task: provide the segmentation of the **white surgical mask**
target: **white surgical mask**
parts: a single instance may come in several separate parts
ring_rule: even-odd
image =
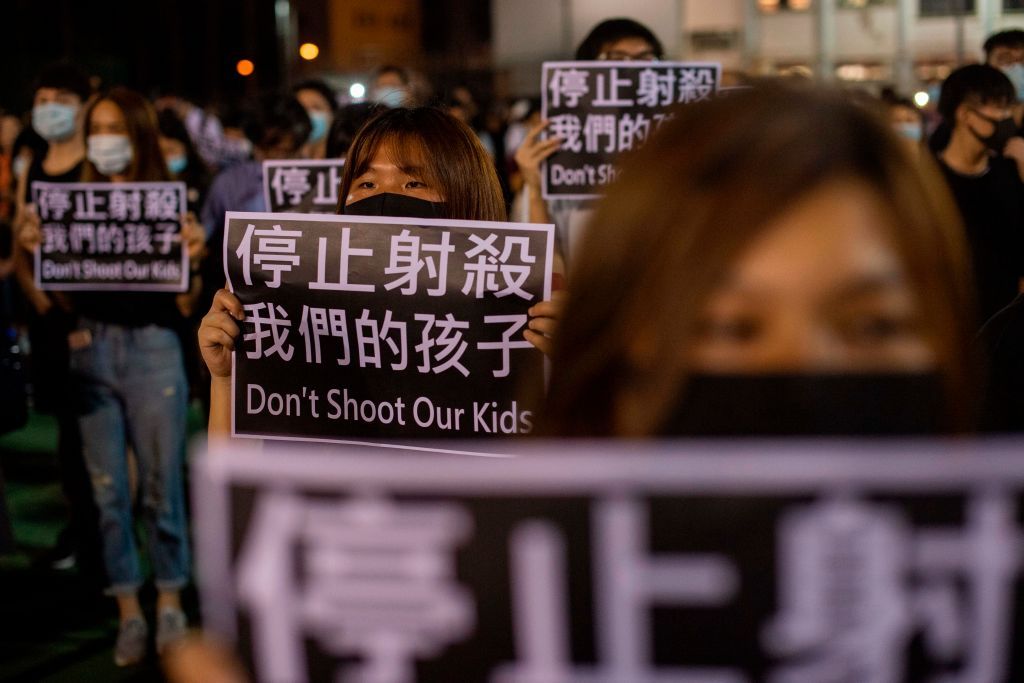
[[[903,138],[916,142],[920,142],[922,138],[922,124],[915,122],[902,122],[898,123],[894,123],[893,126],[895,132]]]
[[[316,143],[324,139],[327,135],[330,124],[329,118],[327,113],[320,111],[306,111],[311,121],[311,132],[307,143]]]
[[[387,87],[376,90],[372,96],[373,101],[391,108],[401,107],[405,104],[407,97],[407,91],[403,88]]]
[[[34,129],[41,137],[49,142],[64,140],[72,136],[76,128],[76,118],[79,110],[78,106],[53,102],[34,106],[32,112],[32,125]]]
[[[131,142],[127,135],[119,134],[94,134],[87,137],[87,157],[95,166],[100,173],[107,176],[122,173],[129,165],[133,157],[133,151]]]
[[[1001,68],[1002,70],[1014,85],[1017,95],[1018,101],[1024,102],[1024,63],[1019,62]]]

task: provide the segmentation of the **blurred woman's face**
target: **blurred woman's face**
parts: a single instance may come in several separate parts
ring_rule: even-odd
[[[654,61],[658,56],[653,45],[639,37],[625,37],[613,42],[603,44],[598,56],[598,60],[619,61]]]
[[[440,195],[440,188],[432,187],[425,172],[425,161],[420,154],[403,150],[398,153],[393,153],[389,145],[380,145],[366,171],[353,180],[345,203],[348,205],[375,195],[385,193],[400,194],[432,202],[442,202],[446,199]]]
[[[778,217],[741,255],[712,294],[701,317],[696,338],[688,353],[688,369],[700,373],[872,372],[921,372],[937,369],[937,352],[923,325],[921,311],[902,261],[888,237],[891,218],[877,193],[858,180],[828,182]]]
[[[101,134],[112,135],[127,135],[127,124],[123,112],[115,103],[109,100],[101,100],[92,110],[87,133],[91,135]]]

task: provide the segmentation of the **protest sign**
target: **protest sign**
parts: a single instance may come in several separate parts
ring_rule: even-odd
[[[263,160],[263,184],[265,203],[268,211],[275,213],[287,212],[302,213],[337,213],[339,205],[338,191],[340,184],[344,163],[342,159],[312,160]]]
[[[328,440],[483,437],[529,433],[534,411],[528,399],[543,396],[543,369],[540,353],[523,338],[530,307],[550,297],[554,226],[450,220],[228,212],[223,254],[230,287],[245,307],[246,317],[234,356],[232,434],[268,438]]]
[[[188,290],[189,269],[188,256],[181,239],[181,221],[187,209],[185,184],[177,182],[64,183],[33,182],[31,189],[40,220],[41,243],[35,254],[35,282],[41,290],[98,290],[183,292]]]
[[[262,453],[214,451],[199,462],[195,501],[200,519],[198,550],[205,624],[234,644],[259,681],[374,681],[393,683],[648,683],[1016,681],[1024,679],[1024,612],[1021,594],[1024,443],[846,443],[787,443],[537,444],[511,459],[393,453],[370,457],[350,449],[319,452],[268,444]]]
[[[550,122],[545,135],[564,139],[561,148],[546,161],[543,176],[543,198],[548,199],[587,199],[600,196],[603,187],[615,179],[616,172],[615,160],[619,154],[639,146],[661,125],[672,118],[672,109],[679,105],[713,98],[720,84],[721,64],[698,62],[620,62],[586,61],[582,62],[545,62],[542,71],[542,117]]]

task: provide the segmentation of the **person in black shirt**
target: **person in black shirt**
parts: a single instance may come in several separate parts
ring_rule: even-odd
[[[954,71],[944,83],[938,109],[953,129],[949,143],[938,155],[940,166],[949,184],[961,213],[972,254],[975,279],[978,291],[978,308],[981,323],[1012,302],[1021,290],[1021,279],[1024,275],[1024,185],[1018,163],[1003,154],[1019,147],[1014,140],[1017,128],[1012,116],[1012,106],[1016,99],[1014,87],[1008,78],[999,70],[987,65],[970,65]]]
[[[1024,293],[987,322],[979,336],[983,352],[987,353],[988,373],[982,409],[981,424],[982,430],[996,432],[1024,432]]]
[[[75,566],[93,584],[100,585],[104,581],[101,557],[98,514],[84,462],[77,418],[70,400],[70,390],[68,335],[75,324],[69,301],[55,292],[44,292],[35,286],[30,258],[18,249],[13,254],[18,287],[28,302],[28,334],[32,351],[31,374],[34,410],[53,415],[58,425],[57,457],[62,490],[68,505],[68,524],[61,532],[54,547],[37,561],[59,569]],[[84,109],[93,93],[88,77],[72,64],[60,63],[43,68],[35,84],[30,137],[38,140],[38,147],[30,142],[33,151],[24,170],[17,177],[16,233],[32,211],[32,185],[37,181],[59,183],[78,182],[85,158],[83,127]]]
[[[189,559],[184,488],[187,392],[180,340],[175,331],[198,291],[198,278],[194,278],[191,292],[184,294],[120,291],[77,291],[69,296],[79,320],[71,338],[70,364],[75,388],[74,394],[84,451],[100,516],[104,557],[110,592],[117,600],[121,622],[113,659],[119,665],[137,664],[146,654],[148,628],[137,595],[143,579],[134,532],[135,516],[130,483],[127,448],[132,445],[138,472],[139,516],[144,524],[157,588],[157,649],[162,650],[185,635],[186,624],[179,593],[189,578]],[[141,95],[123,88],[113,88],[92,103],[86,111],[87,159],[81,179],[86,182],[170,181],[170,175],[158,143],[156,112]],[[194,267],[203,253],[205,234],[193,217],[186,213],[180,237]],[[41,239],[38,216],[18,240],[26,250],[37,248]]]

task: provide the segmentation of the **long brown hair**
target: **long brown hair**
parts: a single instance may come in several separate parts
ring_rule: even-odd
[[[971,385],[970,341],[973,306],[969,264],[958,214],[937,171],[931,164],[912,159],[883,122],[837,93],[816,91],[801,85],[766,84],[743,93],[684,108],[622,166],[620,177],[600,203],[574,266],[566,311],[556,337],[544,432],[565,435],[642,435],[655,433],[684,384],[689,370],[680,366],[680,349],[687,348],[709,297],[727,269],[775,217],[827,181],[850,177],[864,181],[879,195],[893,219],[893,241],[921,307],[925,330],[936,346],[938,368],[947,383],[951,421],[961,427],[965,422],[964,400]],[[617,418],[627,415],[625,427]]]
[[[124,117],[128,134],[133,150],[132,159],[124,175],[130,181],[170,181],[171,177],[159,145],[159,131],[156,112],[152,105],[141,95],[125,87],[114,87],[93,101],[85,114],[85,128],[87,136],[93,111],[100,102],[109,101],[120,109]],[[81,178],[83,182],[105,181],[110,179],[98,171],[92,162],[86,159]]]
[[[356,135],[347,155],[339,192],[341,212],[354,180],[365,173],[377,152],[384,148],[394,155],[417,153],[422,157],[427,182],[437,188],[443,199],[445,218],[493,221],[504,221],[506,217],[505,203],[493,163],[472,129],[441,110],[429,107],[387,109],[367,121]],[[391,159],[396,165],[404,166],[407,159]]]

